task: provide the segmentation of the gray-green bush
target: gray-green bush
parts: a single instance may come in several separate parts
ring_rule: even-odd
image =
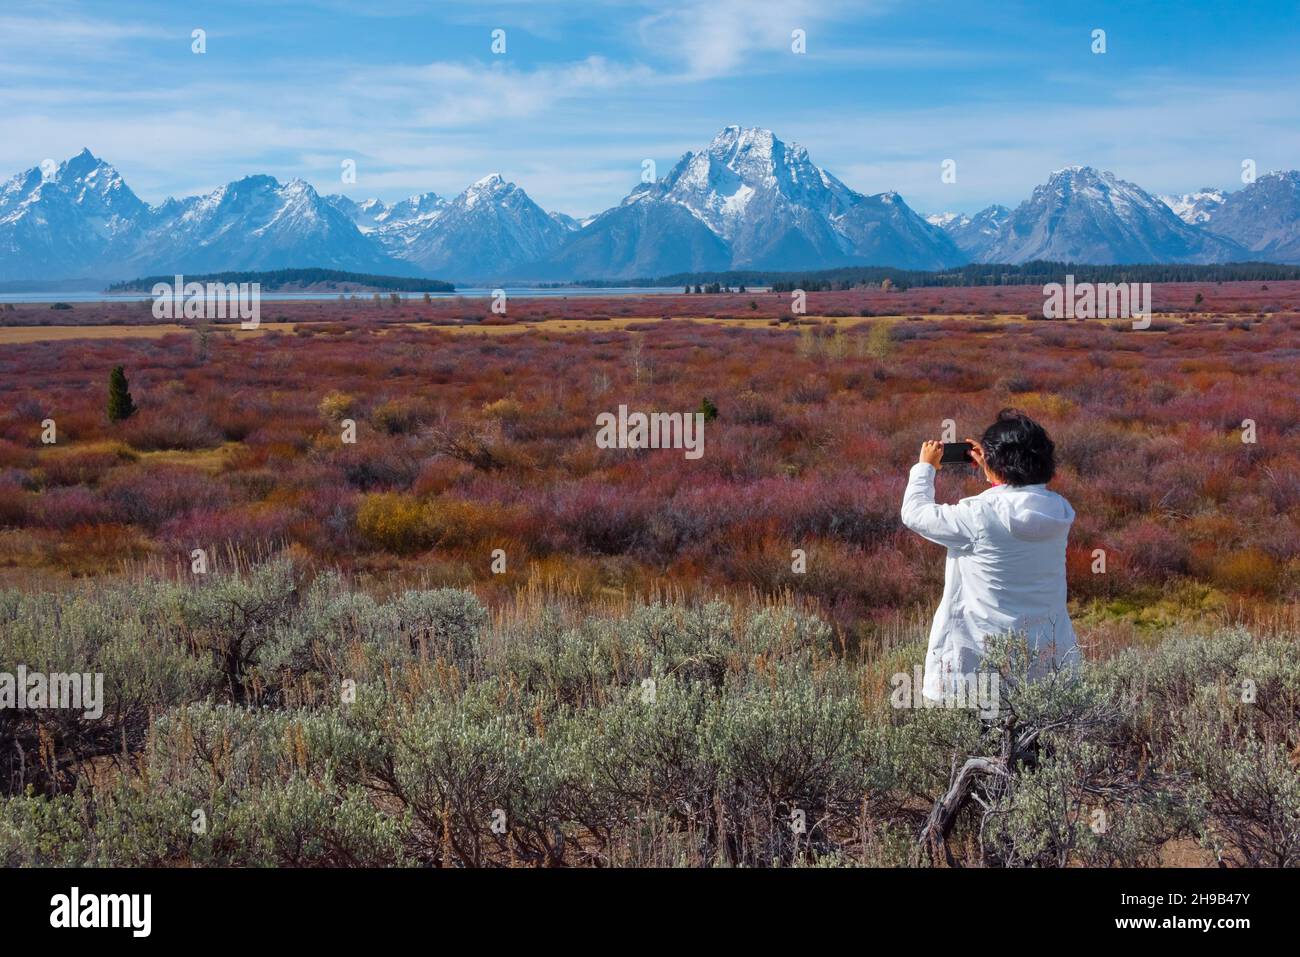
[[[879,693],[898,661],[919,659],[921,644],[875,656],[839,646],[829,625],[795,607],[655,603],[590,615],[563,603],[524,605],[494,621],[474,594],[455,590],[409,591],[385,600],[365,594],[334,573],[309,576],[286,560],[186,583],[142,580],[83,586],[52,594],[0,593],[0,671],[102,671],[107,702],[102,719],[59,710],[0,710],[0,865],[478,866],[639,865],[715,866],[956,864],[995,866],[1137,865],[1155,863],[1172,840],[1200,844],[1208,860],[1287,867],[1300,861],[1300,780],[1296,768],[1300,651],[1293,638],[1258,639],[1239,631],[1183,636],[1033,682],[1013,640],[996,645],[987,665],[1001,680],[997,716],[950,708],[894,709]]]

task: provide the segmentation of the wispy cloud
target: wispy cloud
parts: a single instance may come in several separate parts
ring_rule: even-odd
[[[793,51],[794,31],[802,31],[806,44],[831,46],[833,35],[828,32],[818,36],[818,29],[847,12],[844,4],[798,0],[690,0],[684,3],[666,4],[641,18],[637,25],[640,39],[647,47],[669,60],[681,63],[691,78],[701,80],[727,75],[743,69],[762,68],[764,59],[799,55]],[[879,4],[863,4],[854,6],[857,17],[867,17],[880,8]]]
[[[59,4],[47,8],[47,13],[39,16],[31,15],[0,14],[0,45],[11,50],[22,48],[43,50],[48,54],[52,51],[84,53],[102,49],[128,40],[165,38],[169,35],[167,31],[155,25],[139,22],[122,22],[71,12],[71,8]]]
[[[521,70],[508,62],[433,62],[419,66],[366,68],[350,72],[344,88],[357,98],[397,109],[408,121],[423,127],[448,128],[496,126],[507,120],[534,116],[567,100],[600,98],[619,88],[655,82],[656,74],[645,66],[612,64],[597,55],[580,61]]]

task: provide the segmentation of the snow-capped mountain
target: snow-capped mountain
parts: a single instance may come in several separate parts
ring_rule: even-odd
[[[379,217],[372,236],[389,255],[415,265],[423,275],[450,276],[462,279],[499,279],[510,273],[519,265],[541,258],[558,247],[571,230],[543,210],[522,189],[495,173],[480,179],[452,200],[442,200],[429,193],[395,205]]]
[[[557,211],[551,211],[548,215],[567,230],[572,231],[576,231],[581,229],[590,223],[596,217],[588,217],[579,219]]]
[[[951,213],[938,214],[927,217],[927,221],[943,230],[960,250],[970,258],[980,260],[987,249],[996,242],[1007,219],[1011,214],[1011,210],[1004,206],[995,204],[987,207],[974,215]]]
[[[635,187],[618,206],[582,220],[542,209],[519,187],[492,173],[450,200],[427,191],[394,203],[320,195],[304,181],[250,175],[202,196],[171,198],[151,208],[134,194],[114,168],[85,150],[60,164],[25,170],[0,185],[0,280],[128,279],[146,274],[317,266],[367,272],[428,275],[455,280],[626,278],[739,268],[800,270],[864,263],[934,270],[968,261],[1007,262],[1047,259],[1092,263],[1271,261],[1300,262],[1300,172],[1271,173],[1233,194],[1209,188],[1185,196],[1157,198],[1107,172],[1077,166],[1056,172],[1013,212],[996,204],[972,216],[951,213],[922,218],[892,191],[864,196],[813,164],[803,147],[784,143],[767,130],[732,126],[723,129],[703,151],[686,153],[662,179]]]
[[[429,220],[442,212],[448,205],[448,201],[432,192],[413,195],[389,206],[378,199],[372,198],[357,202],[344,195],[334,194],[325,197],[326,201],[349,217],[364,235],[386,229],[393,233],[398,227],[421,220]]]
[[[655,275],[654,271],[739,268],[822,268],[859,262],[937,269],[964,259],[944,233],[918,216],[893,192],[864,197],[812,163],[804,147],[783,142],[766,129],[729,126],[722,130],[703,151],[686,153],[660,181],[638,185],[620,205],[600,215],[537,267],[541,275],[581,278],[596,276],[622,277]]]
[[[1240,190],[1227,195],[1221,206],[1212,213],[1207,224],[1209,229],[1237,241],[1251,251],[1251,258],[1290,263],[1300,263],[1300,170],[1267,173]]]
[[[772,250],[800,251],[822,259],[840,258],[850,244],[835,228],[860,197],[832,176],[812,164],[805,149],[797,144],[786,145],[768,130],[733,127],[724,128],[702,152],[686,154],[661,182],[644,191],[644,198],[670,202],[688,210],[731,246],[735,266],[766,265]]]
[[[926,221],[937,228],[944,229],[955,223],[969,223],[970,217],[965,214],[954,212],[946,212],[939,214],[932,214],[925,216]]]
[[[342,195],[328,197],[329,201],[351,218],[357,227],[390,256],[416,266],[423,274],[476,279],[501,278],[521,263],[533,261],[552,251],[568,234],[581,228],[581,223],[562,214],[545,212],[520,188],[494,173],[477,181],[451,201],[430,192],[415,195],[387,207],[376,198],[357,203]]]
[[[270,176],[248,176],[204,196],[170,199],[150,208],[135,195],[112,166],[85,150],[45,174],[38,168],[19,174],[0,187],[0,279],[127,278],[150,273],[319,266],[375,272],[410,272],[412,267],[396,262],[358,232],[352,221],[300,179],[282,185]]]
[[[384,226],[413,221],[443,211],[448,205],[448,201],[432,191],[410,196],[385,208],[378,200],[367,201],[379,205],[373,217],[377,225]]]
[[[1237,243],[1182,221],[1168,206],[1140,188],[1111,174],[1082,165],[1057,171],[1008,217],[997,237],[978,258],[986,262],[1024,263],[1035,259],[1098,264],[1157,263],[1211,263],[1250,259],[1245,249]]]
[[[394,262],[362,234],[348,217],[300,178],[281,184],[271,176],[255,175],[240,179],[201,197],[193,197],[160,207],[129,262],[140,272],[205,272],[232,269],[274,269],[292,267],[321,267],[374,272],[396,268],[407,274],[412,270]]]
[[[1176,196],[1162,195],[1158,197],[1183,221],[1193,225],[1202,225],[1209,221],[1214,213],[1223,203],[1227,194],[1222,190],[1206,187],[1195,192]]]
[[[325,201],[343,213],[364,233],[373,230],[381,218],[388,214],[389,208],[380,200],[372,198],[357,202],[342,194],[331,194],[323,197]]]
[[[150,218],[150,208],[133,193],[114,168],[85,150],[45,173],[38,166],[17,174],[0,187],[0,279],[70,278],[88,275],[87,270],[95,263],[119,261],[131,254]]]
[[[296,179],[283,184],[265,174],[245,177],[203,196],[170,198],[153,208],[139,200],[114,169],[86,150],[50,171],[33,168],[0,185],[0,279],[128,278],[144,274],[315,266],[397,274],[420,273],[472,278],[502,277],[518,264],[543,257],[582,224],[547,215],[519,188],[493,173],[449,201],[429,191],[389,205],[375,198],[358,202],[344,195],[321,196],[306,182]]]

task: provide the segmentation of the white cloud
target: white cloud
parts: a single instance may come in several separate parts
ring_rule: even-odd
[[[43,50],[48,55],[52,53],[75,51],[79,53],[89,52],[129,40],[166,38],[173,35],[156,25],[137,23],[126,23],[67,13],[66,9],[55,7],[42,16],[0,15],[0,48],[15,50],[22,48]]]
[[[365,68],[350,72],[343,88],[350,95],[383,107],[395,107],[418,125],[432,128],[487,127],[508,119],[533,116],[567,99],[591,99],[630,85],[654,83],[655,76],[647,67],[614,65],[601,57],[593,56],[580,61],[525,70],[504,62],[435,62],[420,66]]]
[[[792,57],[792,32],[797,29],[805,30],[809,50],[815,50],[819,43],[831,48],[833,35],[827,25],[847,10],[845,4],[797,0],[692,0],[686,3],[666,6],[641,18],[637,25],[641,41],[654,52],[684,65],[691,79],[705,79],[728,75],[743,69],[761,69],[779,57]],[[871,15],[870,5],[858,4],[852,8],[856,18]],[[821,27],[827,27],[826,32],[817,35]]]

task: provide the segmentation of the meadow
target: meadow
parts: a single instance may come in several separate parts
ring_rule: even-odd
[[[1293,769],[1300,681],[1295,639],[1300,578],[1300,398],[1295,387],[1300,315],[1283,285],[1157,289],[1154,327],[1134,332],[1126,323],[1025,321],[1022,288],[810,294],[809,318],[793,320],[765,297],[676,296],[653,307],[611,299],[488,318],[484,303],[266,303],[263,320],[293,324],[238,336],[215,326],[146,338],[41,339],[0,344],[0,665],[104,671],[111,701],[104,721],[5,711],[0,731],[0,860],[10,863],[483,864],[1076,864],[1193,863],[1294,864],[1300,841],[1300,787]],[[921,442],[952,422],[958,438],[978,433],[1007,404],[1038,417],[1058,443],[1057,488],[1078,511],[1068,558],[1071,603],[1089,666],[1049,687],[1017,683],[1014,648],[990,664],[1003,676],[1005,714],[992,726],[963,711],[890,708],[890,678],[922,660],[924,625],[942,586],[942,550],[905,532],[897,518],[904,480]],[[596,415],[619,409],[708,413],[703,455],[596,447]],[[916,839],[965,758],[988,753],[1016,773],[981,785],[986,805]],[[106,418],[108,375],[122,365],[138,411],[118,423]],[[947,502],[982,488],[973,474],[944,469],[937,488]],[[148,324],[137,303],[99,309],[99,324]],[[1115,826],[1090,827],[1099,809]]]
[[[1043,421],[1061,449],[1057,487],[1079,512],[1071,540],[1070,586],[1077,602],[1135,622],[1177,609],[1253,623],[1286,613],[1296,592],[1300,402],[1293,384],[1300,320],[1294,313],[1158,317],[1154,329],[1136,333],[1122,324],[937,318],[817,319],[757,326],[652,319],[572,334],[528,326],[505,339],[398,323],[366,323],[365,308],[333,304],[338,319],[239,338],[218,330],[141,338],[58,340],[6,345],[0,355],[0,574],[11,581],[114,573],[141,566],[188,572],[192,550],[202,547],[214,564],[232,552],[262,554],[287,548],[377,582],[474,586],[505,596],[532,577],[560,580],[585,595],[787,591],[814,599],[830,619],[855,637],[933,599],[942,571],[933,548],[905,532],[896,519],[903,480],[919,444],[951,421],[958,437],[979,432],[1001,406],[1017,405]],[[597,414],[618,409],[696,412],[707,398],[716,409],[698,462],[672,450],[601,450],[594,444]],[[123,365],[138,412],[112,424],[105,415],[108,372]],[[940,479],[940,494],[951,499],[980,490],[974,474],[951,472]],[[808,557],[804,574],[791,571],[794,549]]]

